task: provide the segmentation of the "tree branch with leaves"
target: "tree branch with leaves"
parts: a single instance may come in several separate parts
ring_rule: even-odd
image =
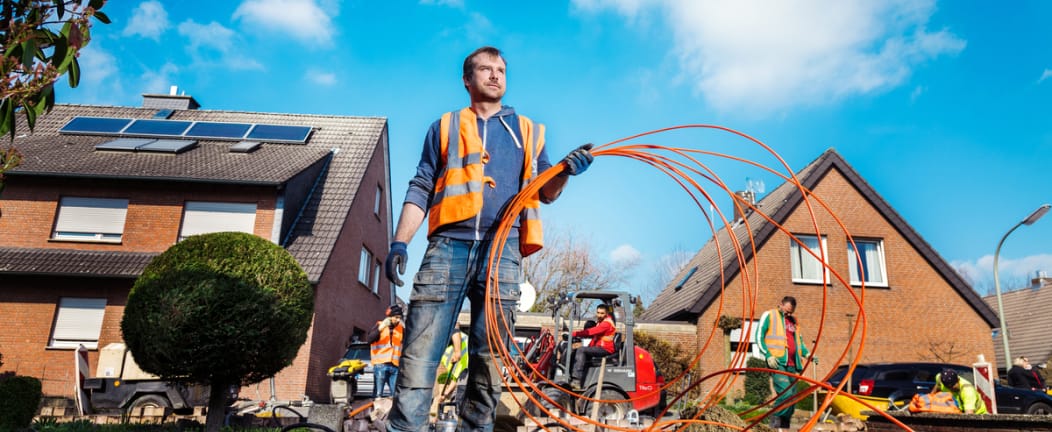
[[[527,280],[536,288],[537,300],[531,312],[543,312],[551,304],[551,300],[571,292],[586,290],[607,290],[622,287],[639,262],[610,262],[602,259],[587,240],[576,238],[568,232],[560,229],[550,229],[546,235],[545,246],[542,250],[526,258],[523,265]]]
[[[20,112],[24,115],[27,127],[32,131],[39,116],[51,110],[55,102],[54,83],[65,74],[71,87],[77,87],[80,79],[79,52],[89,43],[92,18],[107,25],[111,21],[101,10],[106,0],[0,0],[0,99],[0,136],[8,135],[13,142],[17,132],[16,116]],[[0,154],[0,182],[3,172],[16,166],[20,160],[17,153],[10,149]]]

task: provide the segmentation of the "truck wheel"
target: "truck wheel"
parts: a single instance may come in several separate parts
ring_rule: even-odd
[[[156,394],[146,394],[138,397],[130,404],[128,406],[125,412],[129,415],[136,412],[140,408],[154,407],[155,408],[165,408],[170,409],[171,405],[167,398]]]
[[[1034,415],[1047,415],[1052,414],[1052,407],[1044,403],[1039,402],[1031,405],[1027,410],[1027,414]]]
[[[542,393],[555,401],[558,405],[554,405],[543,398],[540,395],[536,396],[541,405],[539,406],[532,401],[526,400],[525,408],[528,413],[539,418],[548,417],[548,413],[545,412],[545,409],[550,412],[561,407],[565,408],[570,403],[566,394],[561,390],[555,387],[547,386],[542,388]]]
[[[627,416],[632,407],[631,403],[627,401],[621,402],[600,402],[598,419],[619,420],[624,420]],[[625,400],[629,398],[619,391],[614,389],[606,388],[601,392],[601,396],[597,399],[608,400]],[[578,404],[578,415],[589,417],[591,416],[594,402],[582,399]],[[595,398],[591,393],[588,396]]]

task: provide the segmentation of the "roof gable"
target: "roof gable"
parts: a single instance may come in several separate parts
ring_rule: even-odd
[[[748,247],[751,235],[758,250],[778,231],[777,226],[762,215],[782,225],[803,201],[800,189],[786,181],[754,205],[763,212],[748,212],[744,223],[733,225],[731,230],[725,228],[718,230],[713,239],[704,245],[679,274],[672,280],[679,285],[671,285],[661,292],[643,314],[642,319],[693,319],[702,313],[718,297],[725,282],[733,279],[741,271],[737,254],[731,242],[731,231],[742,248],[744,262],[749,262],[753,256],[752,248]],[[996,326],[996,317],[992,311],[960,276],[835,150],[829,149],[796,174],[800,184],[811,191],[835,168],[920,254],[991,327]],[[695,273],[684,283],[678,284],[691,270]],[[721,268],[717,263],[725,263]]]
[[[1042,363],[1052,357],[1052,345],[1048,344],[1047,318],[1047,308],[1052,302],[1052,279],[1046,279],[1038,281],[1044,283],[1036,288],[1026,288],[1002,293],[1003,312],[1006,324],[1010,332],[1010,350],[1013,357],[1024,356],[1032,360],[1034,364]],[[994,338],[994,347],[997,358],[1002,359],[1004,355],[1003,343],[1000,334]],[[991,295],[982,298],[991,308],[996,308],[997,302],[996,295]],[[1011,361],[1005,362],[998,361],[998,364],[1011,364]]]

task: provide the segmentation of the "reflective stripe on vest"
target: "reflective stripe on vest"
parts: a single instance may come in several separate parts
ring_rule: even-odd
[[[380,330],[380,336],[378,340],[370,346],[371,361],[373,365],[378,365],[388,363],[398,366],[402,347],[403,326],[399,324],[392,328],[385,328]]]
[[[767,348],[769,355],[773,357],[780,358],[784,356],[786,352],[786,333],[782,316],[780,312],[776,309],[772,309],[768,313],[771,318],[772,325],[768,327],[767,331],[764,337],[764,342]]]
[[[469,107],[456,112],[445,113],[440,119],[440,150],[445,162],[444,173],[435,180],[434,193],[428,219],[429,223],[428,234],[432,234],[441,226],[466,220],[479,214],[483,205],[483,189],[486,185],[493,186],[493,179],[484,175],[484,164],[488,161],[478,129],[478,117]],[[527,199],[520,217],[519,231],[521,256],[527,256],[543,248],[543,230],[540,217],[540,197],[538,192]],[[519,127],[523,146],[525,167],[520,190],[538,174],[537,159],[544,145],[544,125],[536,125],[525,116],[519,115]]]

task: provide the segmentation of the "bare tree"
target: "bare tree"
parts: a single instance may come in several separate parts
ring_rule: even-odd
[[[671,283],[673,278],[688,264],[693,256],[693,253],[687,251],[681,246],[677,245],[671,252],[663,256],[653,264],[651,271],[652,273],[650,280],[642,293],[644,303],[648,303],[654,299]]]
[[[540,251],[526,258],[523,266],[528,281],[535,287],[537,294],[537,301],[531,309],[532,312],[544,312],[552,300],[573,291],[614,289],[621,287],[638,264],[637,260],[613,262],[602,257],[588,240],[576,237],[571,232],[558,228],[548,228],[545,238],[545,247]]]

